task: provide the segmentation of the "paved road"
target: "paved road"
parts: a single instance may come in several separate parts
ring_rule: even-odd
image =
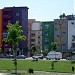
[[[75,74],[71,73],[62,73],[50,72],[44,72],[36,71],[33,73],[40,75],[75,75]]]
[[[75,75],[74,73],[62,73],[50,72],[38,71],[34,71],[34,74],[41,75]],[[23,70],[18,70],[18,73],[24,72],[28,72]]]
[[[34,74],[39,75],[75,75],[74,73],[62,73],[50,72],[38,71],[34,71]],[[27,71],[23,70],[19,70],[16,72],[20,73],[24,72],[27,73]],[[8,71],[6,70],[1,70],[1,72]],[[0,73],[0,75],[5,75],[1,73]],[[11,71],[14,73],[14,70]],[[7,74],[6,73],[6,75],[7,75]]]
[[[39,75],[75,75],[74,73],[62,73],[50,72],[38,71],[34,71],[34,74]],[[28,71],[19,70],[17,71],[21,73],[22,72],[26,72]]]

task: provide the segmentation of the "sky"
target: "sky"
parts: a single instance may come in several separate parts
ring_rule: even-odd
[[[75,4],[75,0],[0,0],[0,9],[4,8],[5,7],[11,7],[16,6],[14,7],[23,6],[27,6],[29,8],[28,11],[28,19],[36,19],[38,21],[53,21],[55,19],[60,18],[58,17],[64,13],[67,15],[75,14],[75,8],[74,10]]]

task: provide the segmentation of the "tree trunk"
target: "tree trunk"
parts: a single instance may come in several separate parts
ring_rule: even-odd
[[[14,61],[15,70],[15,74],[17,74],[17,57],[16,59],[17,53],[17,46],[15,45],[14,44],[13,49]]]

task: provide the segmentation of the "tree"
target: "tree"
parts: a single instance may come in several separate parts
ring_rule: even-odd
[[[7,38],[4,38],[4,41],[7,42],[11,43],[12,45],[13,52],[14,58],[15,72],[16,74],[17,72],[17,60],[16,56],[17,54],[17,50],[19,42],[26,39],[26,36],[22,35],[22,31],[23,32],[21,28],[23,27],[19,26],[17,22],[14,24],[8,23],[7,27],[8,29],[8,34]]]
[[[37,47],[35,45],[31,47],[31,54],[34,55],[37,51]]]
[[[43,51],[44,56],[46,56],[48,53],[49,52],[47,48]]]
[[[50,49],[55,51],[57,49],[56,46],[56,42],[53,42],[51,43],[52,49]]]

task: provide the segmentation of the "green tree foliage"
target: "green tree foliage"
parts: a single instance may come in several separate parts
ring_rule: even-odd
[[[14,46],[15,43],[19,43],[21,41],[26,39],[27,38],[23,35],[21,35],[23,31],[21,29],[22,27],[18,25],[17,21],[15,24],[8,23],[10,24],[7,25],[8,31],[8,35],[6,39],[5,37],[5,41],[8,42],[12,43]]]
[[[16,57],[17,53],[18,43],[21,41],[26,39],[26,36],[22,35],[22,31],[23,32],[21,28],[23,27],[19,26],[17,22],[14,24],[8,23],[7,27],[8,29],[8,34],[7,38],[4,38],[4,41],[7,42],[11,43],[12,45],[13,53],[14,57],[14,61],[16,64],[14,64],[15,66],[15,73],[17,73],[17,63]]]
[[[51,44],[52,48],[51,50],[56,50],[57,49],[56,46],[56,42],[52,42]]]
[[[32,55],[36,53],[37,51],[37,47],[35,45],[31,47],[31,51]]]

